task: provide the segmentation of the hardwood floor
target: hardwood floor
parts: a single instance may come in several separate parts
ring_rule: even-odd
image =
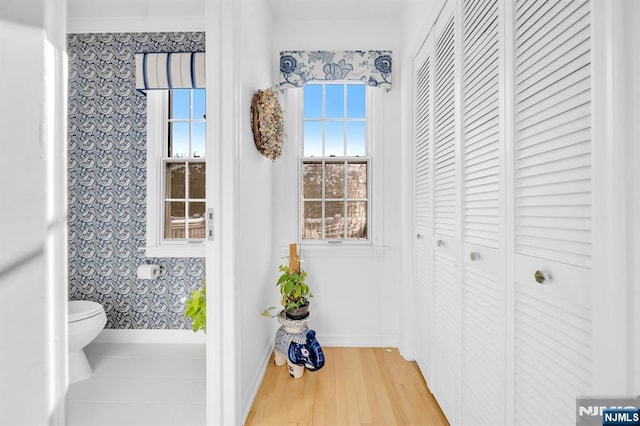
[[[427,387],[415,363],[405,361],[396,349],[372,348],[330,348],[324,348],[326,363],[322,369],[314,373],[306,371],[301,379],[290,378],[286,366],[278,367],[270,363],[245,425],[250,426],[276,425],[280,426],[325,425],[329,426],[346,425],[448,425],[447,421]]]

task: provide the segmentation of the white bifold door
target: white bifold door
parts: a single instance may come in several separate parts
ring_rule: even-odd
[[[459,378],[460,331],[459,324],[459,290],[456,267],[459,242],[456,218],[457,193],[456,188],[456,170],[457,164],[456,141],[457,131],[456,127],[455,52],[455,15],[447,9],[444,18],[436,25],[433,78],[433,110],[434,122],[432,147],[433,155],[433,224],[431,241],[434,246],[431,267],[431,277],[433,281],[431,297],[431,332],[430,336],[432,352],[431,387],[444,411],[454,414],[458,411],[460,395],[457,391]]]
[[[575,396],[591,394],[593,363],[591,298],[592,163],[591,112],[591,21],[589,1],[518,1],[514,9],[514,129],[513,156],[514,214],[514,302],[515,422],[521,424],[575,423]]]
[[[415,59],[415,171],[414,212],[415,224],[416,358],[429,386],[451,424],[486,425],[575,423],[575,398],[592,391],[591,236],[591,96],[590,1],[448,0]]]
[[[505,194],[505,111],[504,44],[501,36],[504,31],[503,9],[497,0],[465,0],[462,5],[461,87],[462,121],[461,154],[461,182],[458,190],[461,198],[461,281],[462,331],[461,424],[505,425],[506,306],[505,285],[505,219],[506,215]]]
[[[431,102],[432,90],[432,75],[433,59],[430,51],[422,50],[423,56],[418,56],[419,65],[416,69],[415,82],[415,125],[414,166],[415,179],[414,186],[414,228],[415,232],[414,259],[415,292],[416,306],[416,333],[419,337],[416,342],[416,360],[427,381],[431,382],[430,370],[430,342],[429,338],[432,284],[432,280],[430,267],[432,254],[431,246],[432,220],[432,191],[431,187],[432,173],[432,148],[431,144],[433,115]]]

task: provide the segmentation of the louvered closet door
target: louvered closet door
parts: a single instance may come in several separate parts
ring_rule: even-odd
[[[515,5],[515,144],[514,149],[515,237],[515,423],[520,424],[573,424],[575,420],[575,399],[577,395],[591,394],[592,388],[593,362],[591,296],[592,207],[590,53],[590,5],[588,1],[519,1]]]
[[[434,88],[433,199],[434,241],[432,308],[432,378],[431,389],[448,419],[453,424],[458,424],[460,357],[460,316],[459,289],[456,254],[459,246],[457,229],[456,149],[455,32],[455,26],[452,1],[448,3],[450,9],[445,9],[436,25],[435,33],[434,66]]]
[[[433,39],[429,37],[416,58],[415,79],[415,106],[414,175],[414,228],[416,237],[414,255],[414,260],[416,303],[416,360],[427,382],[431,382],[430,367],[430,317],[424,313],[428,311],[431,298],[431,288],[430,261],[432,254],[430,248],[432,229],[432,193],[431,189],[432,171],[432,157],[431,153],[432,135],[432,75],[432,63]]]
[[[504,57],[502,39],[503,13],[497,0],[465,0],[463,4],[462,91],[463,130],[462,145],[462,298],[462,424],[495,426],[505,424],[505,336],[505,299],[504,223],[501,219],[505,215],[504,184]]]

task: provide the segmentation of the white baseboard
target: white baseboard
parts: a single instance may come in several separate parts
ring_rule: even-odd
[[[262,361],[258,364],[262,366],[258,371],[252,383],[250,391],[247,395],[242,408],[243,419],[242,424],[245,424],[260,387],[262,384],[266,371],[267,366],[270,361],[273,350],[273,342],[270,342],[266,347],[263,356]]]
[[[342,335],[317,333],[317,338],[322,347],[387,347],[398,348],[399,336],[395,334],[383,335]]]
[[[206,335],[202,332],[194,332],[190,330],[145,329],[104,329],[94,341],[104,343],[150,343],[173,344],[206,344]]]

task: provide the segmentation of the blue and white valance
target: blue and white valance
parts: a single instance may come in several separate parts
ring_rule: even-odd
[[[167,89],[184,89],[205,88],[206,84],[205,67],[205,52],[173,52],[169,53],[165,52],[161,53],[152,52],[150,53],[135,53],[136,67],[136,89],[142,90]]]
[[[308,81],[339,80],[359,80],[371,86],[384,88],[388,91],[391,87],[392,51],[282,51],[280,55],[280,88],[301,87]]]

